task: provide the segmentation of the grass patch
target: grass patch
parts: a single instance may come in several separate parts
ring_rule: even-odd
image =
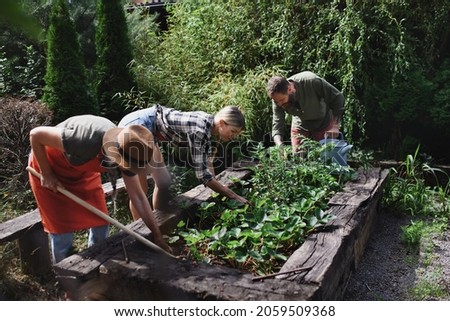
[[[444,277],[442,269],[440,269],[429,271],[427,271],[421,276],[416,284],[410,291],[411,299],[424,301],[422,300],[438,299],[444,297],[448,297],[449,293],[442,284],[442,281]]]

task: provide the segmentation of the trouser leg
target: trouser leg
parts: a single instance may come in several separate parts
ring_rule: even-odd
[[[73,243],[73,233],[69,232],[71,233],[67,233],[55,234],[49,233],[50,242],[51,246],[52,260],[54,264],[59,262],[67,257],[72,247]]]
[[[109,229],[109,225],[103,225],[105,226],[94,227],[89,229],[88,246],[89,247],[101,241],[102,241],[108,237]]]
[[[159,149],[155,148],[153,152],[152,162],[151,163],[152,167],[152,171],[151,173],[155,186],[153,193],[153,198],[152,200],[154,209],[167,210],[169,206],[169,204],[171,197],[169,189],[172,184],[172,178],[166,166],[162,155]]]

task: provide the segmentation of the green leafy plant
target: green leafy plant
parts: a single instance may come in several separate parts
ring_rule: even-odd
[[[71,116],[86,113],[97,114],[97,107],[95,101],[89,90],[89,86],[87,80],[86,70],[82,60],[80,45],[73,21],[70,15],[66,1],[62,0],[57,0],[52,2],[52,6],[50,18],[50,24],[48,32],[47,63],[47,68],[45,76],[45,82],[44,93],[42,98],[53,112],[54,116],[54,121],[57,123]]]
[[[224,264],[262,274],[270,273],[277,269],[302,242],[310,234],[335,218],[326,211],[329,198],[341,188],[346,179],[341,175],[333,175],[340,166],[326,164],[317,160],[300,159],[292,153],[292,149],[287,147],[283,150],[277,148],[265,149],[259,144],[254,152],[259,161],[253,171],[252,177],[247,180],[237,180],[234,188],[252,202],[253,206],[243,206],[233,200],[228,200],[218,195],[209,202],[202,203],[195,218],[181,222],[171,238],[172,242],[183,240],[187,248],[192,259]]]
[[[412,221],[410,225],[402,227],[402,239],[407,245],[410,249],[417,249],[420,245],[422,237],[424,232],[425,222],[423,221],[415,221],[417,222]]]
[[[418,146],[414,155],[408,155],[405,160],[398,169],[391,168],[390,176],[388,180],[387,193],[383,199],[384,205],[400,211],[406,211],[412,215],[422,215],[429,214],[433,207],[434,193],[431,187],[426,184],[422,174],[425,172],[432,172],[436,170],[432,168],[429,165],[421,163],[418,159],[418,153],[421,146]]]

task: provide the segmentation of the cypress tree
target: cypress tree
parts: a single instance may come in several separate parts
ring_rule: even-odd
[[[50,22],[47,38],[48,42],[47,53],[47,68],[45,78],[44,94],[42,100],[47,103],[54,114],[54,118],[55,122],[59,122],[71,116],[79,114],[97,114],[96,104],[95,100],[89,91],[85,68],[82,62],[82,56],[78,37],[65,0],[54,0],[51,7]]]
[[[97,75],[97,89],[96,87],[97,101],[102,115],[114,121],[118,121],[125,115],[124,106],[120,98],[114,95],[131,90],[135,85],[134,79],[129,66],[132,59],[132,54],[130,41],[128,37],[128,31],[124,9],[121,4],[121,0],[98,0],[97,5],[97,17],[98,21],[96,33],[97,63],[96,67]]]

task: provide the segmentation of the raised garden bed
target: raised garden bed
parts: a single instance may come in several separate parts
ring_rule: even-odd
[[[351,273],[357,266],[362,255],[376,216],[384,184],[388,171],[377,168],[360,170],[358,180],[347,183],[343,191],[336,194],[329,202],[329,210],[336,218],[319,231],[309,236],[306,240],[290,257],[277,275],[262,278],[230,267],[205,264],[183,259],[171,259],[155,252],[121,232],[110,237],[107,241],[68,258],[55,266],[55,270],[63,287],[71,293],[73,299],[128,300],[337,300],[342,298],[346,283]],[[188,212],[194,212],[201,203],[210,199],[212,190],[199,186],[179,196],[175,202],[184,210],[158,219],[163,230],[171,228]],[[232,185],[231,177],[244,178],[250,175],[250,171],[234,166],[233,169],[227,169],[218,176],[219,180],[228,186]],[[149,231],[141,221],[137,221],[128,226],[146,237],[150,237]]]

